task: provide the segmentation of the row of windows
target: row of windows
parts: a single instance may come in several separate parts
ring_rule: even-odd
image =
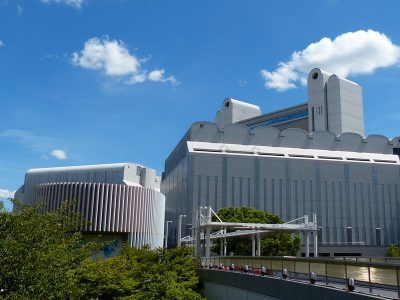
[[[250,125],[249,127],[252,129],[259,126],[271,126],[279,123],[283,123],[294,120],[306,117],[308,116],[308,110],[306,109],[307,110],[303,110],[292,113],[285,115],[276,117],[266,121]]]

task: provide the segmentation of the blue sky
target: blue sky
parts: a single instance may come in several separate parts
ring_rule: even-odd
[[[199,120],[213,120],[224,98],[230,97],[247,101],[258,105],[266,112],[307,101],[306,89],[302,82],[310,67],[321,67],[357,82],[363,87],[366,134],[378,133],[393,137],[399,135],[400,65],[400,1],[256,1],[208,1],[38,0],[20,1],[0,0],[0,197],[7,197],[22,184],[26,170],[32,168],[133,161],[145,164],[162,172],[165,159],[192,123]]]

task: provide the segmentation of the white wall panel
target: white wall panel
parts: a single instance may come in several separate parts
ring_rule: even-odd
[[[75,199],[76,203],[70,210],[81,213],[85,220],[89,221],[89,224],[84,224],[82,230],[88,232],[120,232],[129,234],[129,242],[136,247],[142,247],[147,244],[153,248],[163,246],[164,224],[165,197],[158,192],[147,188],[117,184],[94,183],[78,182],[70,183],[46,183],[38,185],[35,194],[36,196],[35,203],[44,202],[43,211],[50,211],[56,209],[66,200],[71,201]]]

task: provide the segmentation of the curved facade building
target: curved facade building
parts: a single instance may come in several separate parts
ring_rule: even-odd
[[[146,244],[153,248],[161,247],[163,243],[165,197],[159,191],[159,178],[155,176],[155,171],[140,165],[128,163],[121,164],[71,167],[28,170],[25,179],[25,184],[16,192],[16,198],[24,203],[29,204],[44,203],[43,211],[47,212],[57,209],[64,201],[74,201],[73,211],[80,213],[87,222],[79,229],[86,234],[97,233],[128,241],[131,246],[140,248]]]

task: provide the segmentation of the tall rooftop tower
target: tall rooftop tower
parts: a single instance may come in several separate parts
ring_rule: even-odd
[[[222,128],[227,125],[235,123],[244,120],[259,116],[261,115],[261,111],[259,106],[237,100],[230,98],[226,98],[223,103],[221,110],[217,112],[215,119],[215,123]]]
[[[364,136],[364,122],[362,98],[362,90],[361,86],[353,82],[325,72],[315,67],[309,74],[307,82],[308,88],[308,102],[309,130],[310,132],[327,130],[333,132],[336,136],[346,132],[354,132]]]

